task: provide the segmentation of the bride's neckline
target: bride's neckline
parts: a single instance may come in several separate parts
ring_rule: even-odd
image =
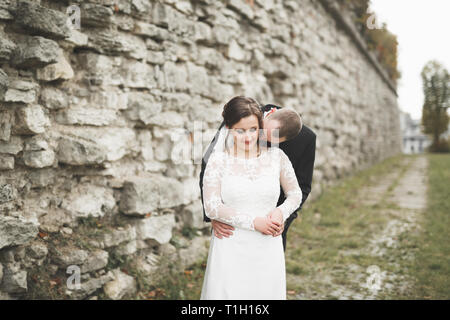
[[[258,159],[260,158],[269,151],[269,148],[263,148],[258,156],[249,158],[242,157],[238,157],[233,155],[226,151],[223,152],[227,155],[227,156],[237,160],[242,160],[246,161],[251,160]]]

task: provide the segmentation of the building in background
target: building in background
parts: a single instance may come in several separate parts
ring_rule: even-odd
[[[400,123],[402,132],[403,140],[403,144],[402,149],[403,153],[408,154],[412,154],[425,152],[426,148],[431,144],[430,138],[422,132],[421,127],[421,120],[412,119],[410,114],[405,112],[400,112]]]

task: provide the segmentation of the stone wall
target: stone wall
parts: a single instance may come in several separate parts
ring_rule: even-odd
[[[0,5],[0,298],[30,298],[42,296],[81,299],[94,297],[118,299],[135,295],[139,285],[138,274],[151,284],[159,267],[175,261],[185,267],[206,256],[209,228],[203,223],[198,184],[201,155],[218,125],[223,104],[235,95],[251,96],[261,103],[272,103],[294,108],[302,114],[304,122],[317,133],[317,151],[311,200],[316,198],[325,184],[400,152],[400,135],[395,88],[387,82],[356,40],[322,1],[240,0],[164,0],[156,1],[134,0],[46,1],[1,0]],[[81,274],[80,287],[66,286],[71,275]],[[180,161],[179,154],[187,150],[187,155]],[[123,268],[124,260],[134,272]],[[79,29],[76,14],[79,8]]]

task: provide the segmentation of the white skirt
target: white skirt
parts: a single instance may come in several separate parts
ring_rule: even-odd
[[[264,235],[259,232],[235,228],[231,237],[219,239],[212,233],[206,269],[200,300],[286,300],[286,284],[285,259],[281,235],[276,237],[269,235]]]

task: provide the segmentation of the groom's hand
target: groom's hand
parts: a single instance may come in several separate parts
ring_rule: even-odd
[[[222,237],[229,237],[233,234],[232,231],[233,229],[234,231],[234,227],[231,226],[222,222],[215,220],[211,220],[212,227],[214,231],[215,236],[220,239],[222,239]]]

